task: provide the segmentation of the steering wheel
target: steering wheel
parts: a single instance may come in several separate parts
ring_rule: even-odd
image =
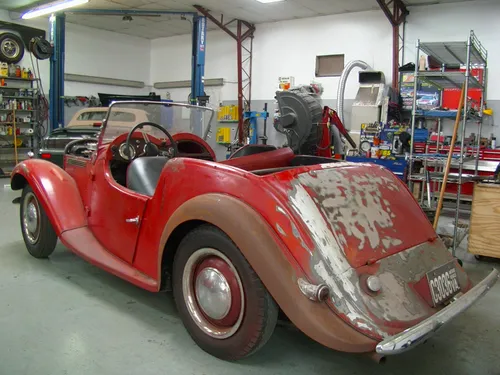
[[[170,133],[160,125],[149,121],[144,122],[140,123],[133,127],[130,131],[127,137],[125,145],[125,149],[131,161],[134,158],[130,158],[129,149],[130,151],[130,140],[132,135],[136,130],[141,129],[145,126],[150,126],[160,130],[166,135],[169,140],[173,150],[172,158],[177,157],[179,153],[178,149],[177,144]],[[153,143],[149,139],[148,135],[143,131],[142,133],[145,141],[145,149],[149,148],[158,155],[158,147]]]

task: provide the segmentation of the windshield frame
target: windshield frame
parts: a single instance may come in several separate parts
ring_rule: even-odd
[[[113,109],[113,107],[118,106],[130,104],[160,105],[167,106],[172,106],[205,110],[210,112],[210,117],[205,131],[202,138],[205,142],[209,136],[211,132],[212,122],[214,118],[215,112],[213,108],[202,106],[195,105],[184,103],[173,102],[153,101],[141,100],[139,101],[131,100],[128,101],[113,101],[109,106],[100,131],[99,140],[99,145],[101,145],[103,141],[103,136],[108,123],[108,120]]]

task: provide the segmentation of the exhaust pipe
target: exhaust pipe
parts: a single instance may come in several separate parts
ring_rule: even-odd
[[[367,356],[378,364],[383,365],[381,364],[385,364],[387,357],[381,354],[374,352],[370,352],[372,353],[367,353]]]

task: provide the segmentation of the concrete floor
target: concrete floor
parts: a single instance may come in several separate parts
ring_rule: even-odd
[[[153,294],[137,288],[86,263],[60,245],[49,260],[38,260],[31,257],[26,250],[20,232],[18,206],[10,203],[19,194],[3,186],[10,181],[0,178],[0,375],[78,375],[82,374],[119,375],[197,374],[201,375],[252,374],[311,374],[402,374],[443,375],[500,374],[500,284],[496,285],[481,302],[442,329],[427,343],[411,351],[388,359],[385,365],[378,365],[365,357],[331,351],[312,341],[293,328],[282,325],[278,327],[268,344],[257,354],[245,360],[235,363],[221,361],[201,351],[190,338],[181,323],[170,294]],[[494,261],[477,263],[472,256],[463,252],[459,256],[465,260],[465,267],[473,280],[477,281],[500,263]]]

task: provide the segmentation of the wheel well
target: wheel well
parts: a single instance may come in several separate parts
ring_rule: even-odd
[[[163,252],[161,270],[161,290],[171,290],[171,279],[173,263],[177,250],[183,238],[190,232],[201,225],[210,224],[201,220],[189,220],[176,227],[169,237],[166,244]]]
[[[26,184],[28,183],[26,179],[23,175],[19,174],[17,174],[13,176],[11,182],[11,186],[12,190],[18,190],[23,189]]]

